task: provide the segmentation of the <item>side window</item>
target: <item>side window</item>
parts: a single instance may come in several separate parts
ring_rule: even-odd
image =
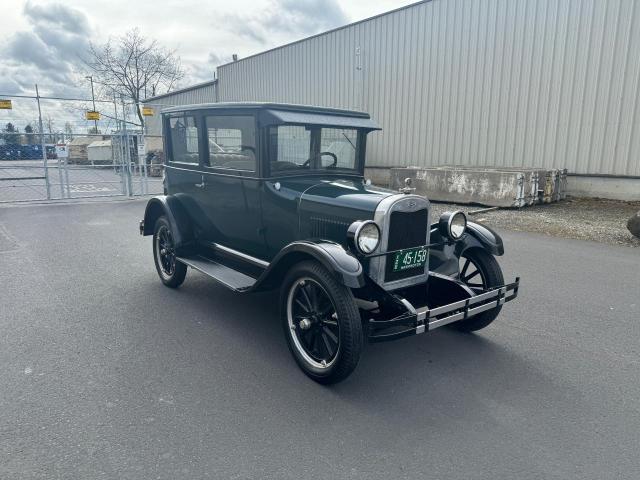
[[[172,154],[171,159],[175,162],[194,164],[199,164],[198,131],[194,117],[188,116],[182,117],[173,117],[169,120]]]
[[[242,116],[220,115],[206,117],[206,123],[209,151],[209,166],[217,168],[249,171],[256,172],[256,140],[255,121],[253,116]]]
[[[303,126],[285,125],[286,126],[271,127],[269,132],[270,158],[271,171],[275,172],[289,170],[296,170],[307,167],[311,152],[311,131]]]

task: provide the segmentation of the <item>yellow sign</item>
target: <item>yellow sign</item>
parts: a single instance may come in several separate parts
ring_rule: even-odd
[[[13,101],[9,100],[0,99],[0,109],[12,109],[12,102]]]
[[[149,107],[144,107],[143,106],[142,111],[143,116],[152,116],[154,115],[154,111],[153,108]]]
[[[86,119],[89,120],[100,120],[100,113],[96,111],[87,111],[86,114]]]

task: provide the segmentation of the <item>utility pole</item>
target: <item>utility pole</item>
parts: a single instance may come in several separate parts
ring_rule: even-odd
[[[94,93],[93,78],[90,74],[90,76],[86,76],[85,78],[90,80],[91,86],[92,97],[93,109],[94,113],[96,110],[95,98]],[[94,120],[95,132],[96,135],[98,132],[97,124],[97,120]]]
[[[121,94],[122,109],[123,115],[123,133],[125,148],[125,152],[124,152],[126,163],[126,178],[128,194],[129,196],[133,196],[133,192],[131,176],[131,153],[129,143],[129,138],[127,128],[127,117],[125,103],[125,96]]]
[[[36,97],[38,110],[38,117],[40,137],[40,142],[42,150],[44,171],[45,180],[46,188],[47,200],[51,199],[51,195],[50,188],[48,166],[46,150],[46,143],[45,145],[43,126],[41,109],[40,98],[37,84],[35,84]]]

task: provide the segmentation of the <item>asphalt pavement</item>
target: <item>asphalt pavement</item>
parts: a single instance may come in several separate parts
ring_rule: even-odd
[[[368,346],[355,373],[346,382],[327,388],[308,380],[291,359],[277,317],[276,296],[272,293],[249,296],[235,294],[192,270],[181,288],[173,291],[160,284],[153,266],[150,237],[139,237],[136,225],[144,210],[144,201],[0,207],[0,479],[165,479],[234,478],[321,479],[640,479],[640,251],[632,248],[503,231],[507,255],[500,259],[507,280],[521,275],[520,298],[506,305],[496,323],[476,334],[462,334],[445,328],[407,339]]]

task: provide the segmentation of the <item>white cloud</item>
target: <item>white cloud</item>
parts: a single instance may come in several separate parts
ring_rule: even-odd
[[[231,33],[242,37],[246,37],[260,44],[268,44],[272,41],[274,35],[279,38],[287,38],[311,35],[349,23],[349,19],[336,0],[271,0],[264,8],[236,14],[227,15],[224,19],[224,28]]]
[[[233,52],[243,57],[329,29],[411,3],[411,0],[352,0],[346,1],[326,0],[209,0],[205,3],[200,0],[139,0],[135,2],[120,0],[89,2],[85,0],[13,0],[11,8],[5,9],[3,28],[0,32],[0,94],[32,94],[37,82],[41,94],[90,98],[89,83],[81,72],[81,59],[90,41],[97,44],[103,43],[110,37],[117,37],[137,26],[145,37],[156,39],[164,46],[176,50],[187,73],[179,87],[212,79],[216,66],[230,61]],[[54,102],[46,106],[53,109]]]
[[[5,93],[21,93],[32,88],[33,83],[40,83],[45,88],[51,91],[72,90],[74,94],[78,93],[75,88],[75,70],[80,61],[80,55],[84,54],[89,42],[89,20],[82,11],[56,3],[35,5],[31,2],[26,2],[22,12],[26,22],[26,28],[14,32],[9,37],[0,51],[2,60],[0,66],[4,75],[14,80],[13,86],[18,86],[18,92],[1,92]]]

